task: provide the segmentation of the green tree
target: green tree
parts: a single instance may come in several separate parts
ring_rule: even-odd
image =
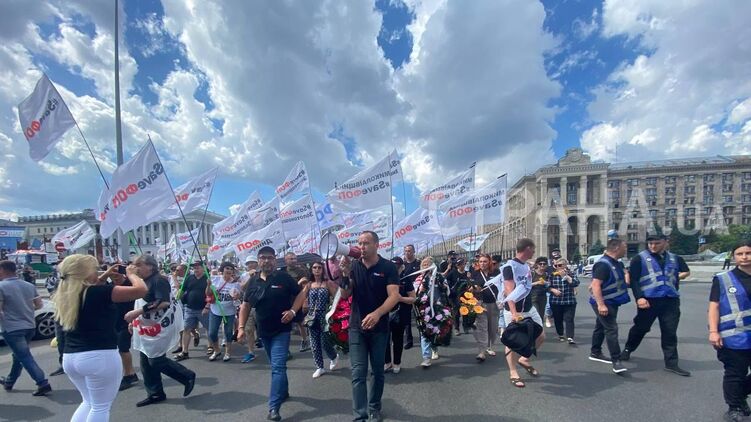
[[[576,248],[572,255],[572,263],[576,263],[582,260],[582,258],[578,248]]]
[[[598,238],[595,243],[590,247],[589,252],[589,256],[595,255],[599,255],[604,253],[605,248],[604,246]]]
[[[698,232],[692,235],[689,235],[681,233],[676,224],[673,224],[671,230],[669,238],[670,244],[670,251],[680,255],[690,255],[698,253],[698,242],[699,234]]]
[[[744,239],[751,237],[751,225],[729,225],[726,234],[715,233],[713,229],[708,236],[705,237],[709,248],[718,253],[728,251],[737,243]]]

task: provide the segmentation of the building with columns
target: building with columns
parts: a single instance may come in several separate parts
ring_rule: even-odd
[[[17,224],[25,226],[25,234],[24,239],[31,244],[36,240],[43,242],[49,242],[56,233],[78,223],[82,220],[86,220],[97,232],[97,238],[89,243],[86,253],[95,254],[99,257],[116,255],[117,246],[115,236],[108,238],[102,238],[98,235],[100,226],[93,209],[85,209],[79,213],[55,214],[20,217]],[[188,225],[181,219],[154,222],[150,224],[136,228],[132,233],[136,240],[137,246],[144,253],[156,254],[158,240],[165,244],[173,234],[192,230],[201,224],[202,218],[204,223],[196,240],[202,254],[206,252],[213,239],[212,233],[213,225],[226,217],[209,211],[204,215],[203,211],[195,211],[185,215]],[[48,249],[54,246],[48,244]]]
[[[657,226],[665,228],[676,226],[685,230],[722,229],[731,224],[751,224],[751,156],[719,156],[689,159],[674,159],[644,162],[616,163],[593,162],[580,148],[571,148],[557,163],[541,167],[532,174],[522,177],[508,189],[506,219],[504,224],[484,227],[481,232],[492,234],[481,250],[500,254],[506,258],[513,257],[516,240],[523,237],[533,238],[537,246],[537,256],[548,256],[551,249],[558,248],[568,260],[577,255],[586,257],[591,246],[598,241],[605,245],[608,230],[614,229],[628,242],[628,257],[644,248],[647,230]]]

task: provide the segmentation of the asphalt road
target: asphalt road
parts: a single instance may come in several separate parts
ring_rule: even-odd
[[[725,409],[721,389],[721,367],[706,339],[706,304],[709,287],[707,283],[691,282],[682,286],[682,318],[679,328],[679,350],[682,367],[692,372],[692,377],[684,378],[664,371],[657,323],[626,365],[630,372],[623,376],[612,374],[609,365],[588,361],[590,335],[593,328],[594,314],[586,302],[586,287],[580,288],[576,321],[578,346],[557,343],[553,329],[546,329],[548,338],[534,363],[541,373],[539,379],[526,376],[527,388],[519,389],[510,385],[504,360],[500,355],[481,364],[474,362],[475,348],[472,335],[455,337],[451,347],[440,349],[440,359],[428,370],[420,369],[419,347],[406,351],[401,374],[387,374],[382,413],[387,420],[412,421],[454,421],[460,418],[475,421],[602,421],[636,421],[640,420],[701,421],[720,420]],[[118,395],[112,411],[112,421],[265,421],[270,374],[265,355],[250,364],[240,364],[241,347],[236,346],[235,358],[227,363],[209,361],[196,349],[185,365],[199,373],[195,390],[186,400],[181,397],[182,387],[171,380],[165,382],[168,400],[161,404],[138,409],[134,404],[146,395],[140,385]],[[314,366],[310,354],[296,352],[300,338],[293,336],[294,359],[289,362],[290,393],[292,397],[280,411],[286,421],[351,421],[351,394],[350,373],[346,368],[314,380],[311,376]],[[54,391],[47,397],[31,397],[35,385],[24,372],[13,392],[0,392],[0,421],[67,421],[80,401],[80,395],[64,375],[51,378]],[[40,366],[48,373],[57,367],[57,354],[44,340],[34,343],[33,352]],[[622,307],[619,318],[621,343],[625,340],[635,309],[633,302]],[[0,349],[0,374],[6,374],[11,363],[7,346]]]

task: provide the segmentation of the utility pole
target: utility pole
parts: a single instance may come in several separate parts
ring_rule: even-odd
[[[118,167],[124,163],[121,122],[120,98],[119,69],[119,0],[115,0],[114,48],[115,94],[115,114],[116,136],[116,162]],[[120,249],[119,254],[121,259],[125,261],[129,260],[129,249],[127,241],[121,229],[117,229],[116,234]]]

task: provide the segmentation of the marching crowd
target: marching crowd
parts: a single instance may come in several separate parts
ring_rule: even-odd
[[[213,269],[200,262],[163,266],[150,255],[142,255],[126,265],[117,263],[102,272],[94,256],[68,255],[58,267],[59,280],[52,295],[58,327],[56,338],[62,366],[50,375],[66,374],[81,394],[82,402],[70,419],[74,421],[107,421],[117,393],[140,382],[131,360],[131,348],[138,353],[146,398],[135,405],[141,407],[165,401],[162,374],[183,383],[185,397],[194,389],[196,374],[182,364],[200,344],[200,327],[207,331],[206,359],[232,361],[234,347],[243,347],[242,363],[251,363],[262,348],[271,368],[268,420],[281,420],[280,409],[289,396],[287,372],[292,330],[297,330],[303,340],[299,351],[311,350],[313,379],[340,368],[348,359],[352,378],[353,420],[382,420],[381,398],[384,387],[384,373],[400,373],[404,350],[416,346],[413,325],[418,333],[422,368],[429,368],[439,357],[440,348],[450,346],[452,337],[473,334],[478,363],[504,352],[511,386],[525,388],[523,374],[534,377],[541,375],[531,362],[545,341],[545,327],[554,328],[558,341],[574,345],[577,297],[580,284],[577,274],[557,250],[535,260],[535,245],[531,239],[519,239],[514,257],[503,264],[501,257],[480,254],[469,264],[452,251],[439,264],[430,256],[418,258],[412,245],[405,246],[403,255],[389,260],[378,255],[378,234],[367,230],[358,237],[361,258],[327,257],[303,266],[291,252],[284,257],[284,266],[277,266],[277,252],[265,246],[240,269],[228,261]],[[625,266],[626,243],[620,238],[609,238],[604,255],[593,267],[588,299],[596,319],[589,359],[609,364],[616,375],[627,371],[622,362],[630,359],[655,321],[659,321],[665,370],[684,377],[691,374],[679,366],[677,330],[680,316],[679,283],[691,274],[683,258],[670,252],[664,235],[649,235],[644,249]],[[737,268],[714,276],[709,301],[709,339],[724,366],[723,391],[728,407],[726,420],[743,420],[751,415],[746,399],[751,387],[751,241],[737,245],[733,252]],[[34,360],[28,345],[34,333],[33,311],[42,304],[35,287],[17,278],[15,263],[0,260],[0,320],[5,340],[14,354],[10,374],[0,380],[9,392],[24,368],[38,385],[34,395],[45,395],[52,390],[47,378]],[[637,311],[622,350],[617,321],[619,308],[634,298]],[[605,342],[610,356],[602,353]]]

